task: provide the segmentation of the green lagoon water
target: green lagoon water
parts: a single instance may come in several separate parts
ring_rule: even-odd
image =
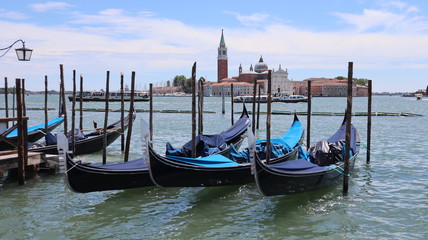
[[[417,101],[413,98],[373,96],[373,111],[386,112],[410,112],[422,114],[424,117],[372,117],[372,141],[371,164],[366,164],[366,152],[363,148],[351,176],[348,196],[343,196],[339,186],[308,193],[275,197],[264,197],[260,195],[254,183],[238,186],[203,188],[169,188],[149,187],[137,189],[80,194],[72,192],[67,186],[62,174],[40,174],[40,178],[28,180],[26,185],[20,186],[15,182],[6,182],[0,189],[0,239],[413,239],[428,239],[428,120],[428,100]],[[167,140],[177,147],[190,139],[191,127],[191,114],[154,113],[154,144],[156,150],[163,153]],[[221,115],[221,98],[205,98],[204,110],[217,112],[204,115],[204,133],[218,133],[231,125],[230,99],[226,99],[226,115]],[[312,116],[311,137],[312,142],[325,139],[337,129],[343,120],[341,116]],[[190,97],[154,97],[155,110],[191,110]],[[343,112],[346,107],[346,98],[313,98],[313,112]],[[141,154],[140,127],[141,119],[148,121],[148,113],[139,113],[134,125],[130,158],[138,158]],[[272,120],[272,137],[281,136],[292,123],[292,115],[273,115]],[[306,111],[306,103],[291,104],[274,103],[272,111]],[[84,112],[84,128],[92,128],[92,120],[98,120],[99,127],[103,125],[104,113],[94,112]],[[108,162],[122,161],[123,155],[120,151],[120,141],[115,141],[108,149]],[[366,117],[353,117],[353,122],[359,131],[362,143],[366,144]],[[43,111],[28,111],[29,126],[43,122]],[[28,107],[43,107],[43,95],[31,95],[26,98]],[[367,98],[354,98],[353,111],[358,112],[367,112]],[[90,161],[99,162],[103,159],[101,152],[78,157]],[[261,115],[258,137],[265,137],[265,115]],[[104,103],[84,103],[85,108],[104,108]],[[57,108],[57,94],[49,97],[49,107]],[[120,113],[111,112],[108,117],[110,122],[119,119]],[[136,109],[148,109],[148,103],[136,103]],[[119,103],[110,103],[110,109],[119,109]],[[49,111],[50,119],[56,116],[57,110]],[[235,104],[235,111],[241,111],[241,104]],[[299,116],[300,120],[306,125],[306,116]],[[3,94],[0,100],[0,107],[4,106]],[[0,117],[4,117],[4,112],[0,112]],[[246,106],[251,111],[251,104]]]

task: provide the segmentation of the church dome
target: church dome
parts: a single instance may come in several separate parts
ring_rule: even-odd
[[[265,64],[261,55],[259,62],[255,65],[254,70],[255,71],[259,73],[263,72],[268,70],[268,67],[266,63]]]

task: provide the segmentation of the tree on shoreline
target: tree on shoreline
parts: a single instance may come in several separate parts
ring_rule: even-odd
[[[368,83],[369,79],[363,78],[353,78],[353,80],[356,84],[366,86],[368,86]],[[343,80],[347,80],[347,78],[343,76],[338,76],[334,79]]]
[[[192,91],[191,78],[187,78],[183,75],[178,75],[174,77],[173,82],[173,86],[176,87],[180,87],[182,92],[187,93],[191,93]],[[200,80],[204,82],[206,81],[205,78],[201,77],[200,77],[199,81]]]

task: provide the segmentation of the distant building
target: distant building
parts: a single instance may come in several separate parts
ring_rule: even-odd
[[[269,68],[261,56],[258,63],[250,66],[248,71],[243,71],[241,63],[238,70],[239,75],[231,78],[228,77],[228,61],[227,48],[225,43],[223,29],[222,32],[220,42],[218,49],[217,64],[218,62],[218,77],[217,82],[206,82],[204,85],[204,90],[205,96],[221,96],[223,89],[225,96],[230,96],[231,93],[235,96],[240,95],[253,95],[254,84],[255,80],[260,87],[262,94],[265,94],[267,89],[267,81]],[[292,94],[293,92],[292,88],[293,86],[291,82],[288,78],[288,70],[283,70],[280,65],[278,71],[272,70],[271,74],[272,84],[272,93],[282,92],[283,93]],[[230,92],[231,84],[235,85],[233,93]]]
[[[218,82],[223,79],[228,77],[228,62],[227,49],[224,38],[223,31],[222,29],[222,31],[220,43],[218,49],[218,55],[217,59],[218,65],[217,67],[218,71]]]
[[[181,91],[181,87],[153,87],[152,89],[153,95],[172,95],[177,92]]]
[[[225,96],[231,96],[231,83],[229,82],[224,82],[218,83],[206,82],[204,86],[204,95],[207,96],[220,96],[224,93]],[[249,84],[244,82],[233,82],[233,96],[246,95],[251,95],[253,92],[253,84]]]
[[[311,80],[311,93],[313,96],[336,97],[342,97],[347,96],[347,80],[341,80],[333,78],[311,78],[301,81],[293,81],[294,87],[293,85],[293,90],[294,94],[303,95],[307,95],[307,86],[308,86],[307,82]],[[364,96],[368,96],[368,89],[366,86],[360,85],[353,83],[353,96],[360,97]]]

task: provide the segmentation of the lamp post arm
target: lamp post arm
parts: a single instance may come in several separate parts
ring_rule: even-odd
[[[0,51],[2,51],[6,50],[6,52],[1,55],[0,56],[1,57],[2,57],[6,54],[8,53],[8,52],[16,43],[21,42],[22,42],[24,48],[25,46],[25,42],[21,39],[19,39],[17,40],[9,46],[5,48],[0,48]]]

